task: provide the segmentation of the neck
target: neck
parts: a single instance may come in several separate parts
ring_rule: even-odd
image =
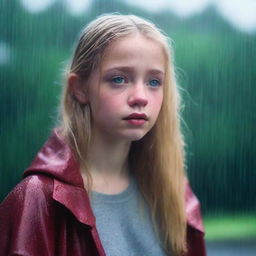
[[[131,142],[123,141],[114,141],[111,139],[104,137],[96,136],[92,136],[89,149],[90,147],[88,158],[88,166],[92,179],[92,189],[98,192],[113,194],[114,193],[119,193],[127,187],[129,183],[129,179],[128,156]],[[86,176],[82,174],[83,178]]]

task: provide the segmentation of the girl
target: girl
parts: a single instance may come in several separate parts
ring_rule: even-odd
[[[0,227],[1,231],[0,248],[2,255],[47,256],[52,255],[72,255],[76,256],[101,255],[117,256],[134,255],[192,255],[201,256],[205,255],[203,232],[198,201],[190,189],[184,171],[183,138],[180,131],[179,120],[179,95],[176,84],[173,63],[173,52],[169,50],[168,38],[152,23],[136,16],[115,14],[101,16],[89,24],[82,32],[67,74],[60,110],[60,123],[24,174],[24,179],[8,196],[0,206]]]

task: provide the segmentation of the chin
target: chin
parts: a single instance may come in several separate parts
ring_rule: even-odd
[[[137,133],[133,132],[135,133],[126,134],[126,140],[131,141],[137,141],[143,138],[146,134],[145,132],[135,132]]]
[[[142,137],[139,137],[131,139],[131,141],[137,141],[141,140],[144,136],[140,136]]]

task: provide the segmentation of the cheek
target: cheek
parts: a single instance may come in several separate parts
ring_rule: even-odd
[[[101,95],[99,104],[101,108],[106,109],[116,109],[119,105],[120,107],[120,101],[119,97],[113,97],[113,95],[105,94],[107,95]]]
[[[116,116],[116,115],[120,110],[120,109],[124,104],[121,102],[119,97],[113,97],[113,95],[106,94],[102,94],[99,98],[98,105],[98,113],[100,114],[101,118],[106,119],[108,118],[111,119]]]
[[[163,101],[163,93],[158,93],[160,94],[156,95],[157,96],[153,98],[152,102],[152,104],[153,102],[152,107],[157,115],[158,115],[158,114],[160,111]]]

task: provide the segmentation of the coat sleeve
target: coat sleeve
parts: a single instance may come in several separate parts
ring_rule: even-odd
[[[1,232],[0,237],[0,249],[1,255],[10,256],[35,256],[39,255],[44,256],[54,256],[54,225],[52,216],[54,216],[54,208],[52,207],[51,196],[53,183],[51,179],[47,177],[40,177],[35,175],[28,177],[16,186],[13,190],[0,205],[0,228]]]

